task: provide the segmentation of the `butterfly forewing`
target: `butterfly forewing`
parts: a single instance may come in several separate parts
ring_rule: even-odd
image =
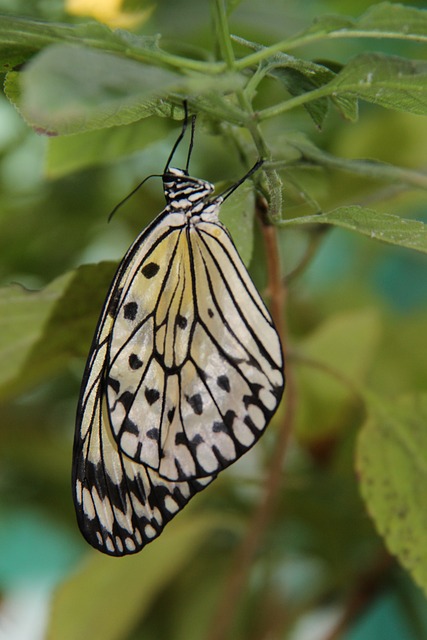
[[[208,183],[188,177],[184,171],[170,170],[164,179],[167,207],[133,244],[119,267],[98,325],[85,373],[78,410],[73,469],[76,509],[81,530],[92,545],[111,555],[121,555],[137,551],[161,533],[164,526],[192,497],[253,445],[261,435],[280,401],[284,385],[282,353],[279,339],[268,312],[249,276],[228,233],[217,219],[221,199],[208,199],[214,187]]]

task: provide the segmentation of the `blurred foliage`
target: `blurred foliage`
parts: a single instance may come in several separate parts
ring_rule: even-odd
[[[427,16],[424,2],[373,2],[228,0],[161,2],[133,0],[95,4],[55,0],[0,0],[0,60],[5,90],[0,102],[0,306],[1,402],[0,535],[3,558],[0,564],[0,583],[5,596],[15,585],[38,582],[58,585],[53,597],[47,636],[53,640],[89,637],[100,640],[260,638],[327,639],[335,626],[345,638],[379,638],[384,630],[384,607],[390,625],[398,624],[399,639],[427,637],[424,595],[413,586],[400,566],[427,592],[427,547],[426,344],[427,303],[426,268]],[[181,125],[183,97],[199,118],[190,172],[226,188],[261,156],[267,160],[253,180],[268,204],[279,247],[286,301],[288,396],[261,443],[196,498],[159,538],[135,557],[111,560],[87,548],[76,527],[69,484],[74,415],[85,355],[116,264],[136,235],[164,206],[160,182],[151,179],[107,225],[108,212],[146,175],[161,172]],[[268,295],[267,253],[255,214],[253,189],[246,183],[226,203],[222,215],[258,287]],[[264,523],[258,519],[271,483],[272,462],[291,407],[296,408],[275,507]],[[238,560],[254,527],[259,527],[259,542],[246,572]],[[219,633],[221,617],[232,614],[227,633]],[[224,594],[234,593],[224,612],[219,605]],[[174,162],[185,163],[183,147]]]

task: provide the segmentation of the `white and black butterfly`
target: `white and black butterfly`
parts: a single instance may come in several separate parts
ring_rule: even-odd
[[[117,556],[136,552],[159,535],[164,527],[191,498],[256,443],[276,410],[284,389],[283,357],[279,338],[271,318],[240,257],[227,230],[218,220],[218,212],[225,195],[213,197],[214,185],[189,176],[188,171],[170,167],[171,158],[185,131],[185,124],[162,175],[167,206],[132,244],[116,272],[99,321],[84,374],[77,414],[73,466],[73,492],[79,526],[87,541],[102,552]],[[248,174],[226,193],[231,193]]]

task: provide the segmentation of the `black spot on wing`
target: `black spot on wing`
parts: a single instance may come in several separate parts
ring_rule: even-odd
[[[120,382],[110,377],[107,381],[108,386],[110,386],[116,394],[118,394],[120,389]]]
[[[178,314],[176,318],[176,324],[179,328],[184,329],[187,327],[188,322],[186,317],[179,314]]]
[[[149,404],[152,405],[159,399],[160,395],[159,391],[155,389],[149,388],[147,387],[145,390],[145,396]]]
[[[126,391],[122,393],[122,394],[118,399],[119,402],[123,405],[127,412],[129,410],[133,403],[134,399],[134,394],[128,391]]]
[[[182,444],[187,445],[188,440],[183,432],[177,432],[175,436],[175,443],[176,445],[180,445]]]
[[[152,428],[146,432],[147,437],[154,440],[158,440],[159,436],[159,429],[157,428]]]
[[[203,400],[201,394],[197,393],[192,396],[186,396],[186,400],[190,405],[196,415],[201,415],[203,412]]]
[[[148,279],[152,278],[158,273],[159,269],[159,265],[153,262],[151,262],[147,264],[141,269],[141,273]]]
[[[173,419],[175,412],[176,407],[173,407],[168,411],[167,416],[169,423],[171,423]]]
[[[224,375],[222,375],[217,378],[217,383],[219,387],[227,392],[230,392],[230,382],[228,376]]]
[[[126,416],[122,423],[121,432],[125,431],[134,435],[139,435],[139,430],[136,424],[131,420],[127,417]]]
[[[129,365],[131,369],[136,370],[142,367],[142,362],[137,355],[138,354],[132,353],[129,357]]]
[[[125,304],[123,310],[124,308],[124,315],[125,319],[132,321],[135,320],[136,315],[138,310],[138,306],[136,302],[130,302],[126,304]]]

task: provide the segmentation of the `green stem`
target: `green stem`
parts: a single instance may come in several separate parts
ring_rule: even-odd
[[[234,69],[241,70],[256,65],[277,53],[285,51],[288,52],[293,49],[327,38],[333,39],[352,38],[368,38],[391,39],[399,39],[423,42],[427,41],[427,38],[419,34],[406,34],[390,32],[354,30],[339,30],[335,31],[327,31],[308,34],[288,38],[250,54],[236,61]]]
[[[236,62],[232,46],[225,4],[224,0],[214,0],[213,5],[213,11],[215,22],[216,32],[220,49],[228,69],[231,71],[235,70]],[[247,123],[247,127],[251,134],[259,155],[261,158],[270,158],[271,155],[257,123],[254,117],[252,105],[245,91],[239,89],[236,93],[241,109],[250,116]]]
[[[331,95],[334,92],[328,84],[319,88],[294,97],[290,99],[268,108],[262,110],[257,113],[257,119],[260,121],[265,120],[280,115],[285,112],[317,99]]]
[[[230,35],[225,3],[225,0],[214,0],[213,7],[213,12],[215,23],[218,42],[222,56],[225,61],[227,68],[232,72],[235,68],[235,58]]]
[[[286,143],[290,146],[300,151],[303,159],[311,161],[321,166],[330,167],[335,169],[353,174],[361,175],[373,179],[387,180],[407,184],[417,188],[427,189],[427,173],[425,173],[388,164],[373,160],[354,160],[336,157],[328,153],[306,145],[298,145],[287,139]],[[284,161],[277,161],[269,163],[272,168],[281,169],[289,165]]]

